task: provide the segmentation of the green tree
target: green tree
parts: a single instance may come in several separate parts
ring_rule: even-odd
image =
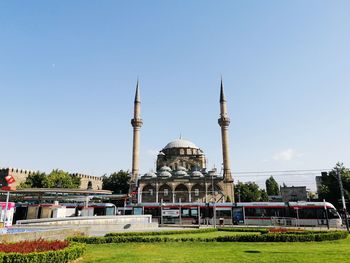
[[[45,173],[38,171],[36,172],[28,175],[28,176],[25,181],[20,184],[18,188],[43,188],[46,183],[47,176]]]
[[[110,176],[103,176],[103,184],[102,188],[105,190],[110,190],[114,192],[112,193],[119,194],[124,194],[128,193],[129,189],[129,171],[120,170],[120,171],[112,173]]]
[[[241,202],[251,202],[264,201],[268,201],[267,195],[265,190],[261,190],[258,185],[254,182],[248,182],[246,183],[238,182],[236,186],[235,187],[235,199],[237,203],[240,199]]]
[[[66,171],[55,169],[57,170],[54,170],[48,175],[46,180],[45,181],[44,187],[49,188],[79,188],[80,184],[80,178],[73,176],[69,175],[69,173],[65,172]]]
[[[347,203],[349,203],[350,195],[350,171],[348,168],[344,167],[343,163],[338,162],[335,166],[331,171],[327,173],[325,172],[321,174],[322,178],[321,179],[321,184],[319,194],[319,199],[322,200],[324,199],[332,204],[339,209],[343,206],[341,204],[338,200],[341,198],[339,184],[337,176],[337,171],[341,172],[340,173],[344,189],[344,196]]]
[[[274,180],[273,176],[270,176],[265,182],[267,195],[270,196],[279,195],[279,186],[275,179]]]

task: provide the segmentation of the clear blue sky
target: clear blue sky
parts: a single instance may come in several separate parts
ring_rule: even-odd
[[[207,155],[210,167],[222,164],[220,129],[217,123],[219,115],[219,81],[222,73],[226,92],[231,123],[230,129],[231,163],[234,171],[253,171],[331,168],[338,160],[350,167],[350,106],[350,28],[350,1],[63,1],[0,1],[0,167],[11,167],[47,171],[56,168],[95,175],[131,168],[132,128],[130,124],[136,80],[139,75],[141,89],[143,126],[141,132],[141,171],[146,172],[154,168],[155,153],[181,134],[203,149]],[[278,182],[314,188],[314,175],[277,177]],[[261,186],[266,177],[235,176],[238,181],[256,180]]]

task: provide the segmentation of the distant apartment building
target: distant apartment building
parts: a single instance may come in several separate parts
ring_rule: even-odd
[[[306,186],[294,186],[290,187],[280,187],[280,193],[282,197],[282,201],[284,202],[297,201],[307,201],[307,193]]]

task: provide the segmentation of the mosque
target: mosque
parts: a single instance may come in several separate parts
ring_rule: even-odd
[[[207,171],[206,162],[206,158],[204,152],[192,142],[181,138],[175,140],[166,144],[164,148],[160,150],[157,156],[156,167],[156,172],[149,172],[141,176],[139,173],[139,158],[140,132],[143,121],[141,118],[141,101],[139,87],[137,82],[134,104],[134,117],[131,121],[133,128],[133,139],[132,168],[130,184],[130,192],[137,194],[137,203],[183,203],[234,202],[233,178],[231,173],[229,153],[229,146],[228,129],[230,122],[227,111],[227,103],[224,93],[223,84],[221,80],[220,95],[220,116],[217,122],[221,128],[222,149],[223,161],[223,170],[219,173],[215,168]]]

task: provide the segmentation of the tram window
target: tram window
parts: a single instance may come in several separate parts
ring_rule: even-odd
[[[316,214],[317,212],[317,219],[326,219],[325,212],[325,210],[321,208],[317,208],[316,210],[317,210]]]
[[[189,216],[190,211],[188,210],[190,209],[182,209],[182,216],[186,216],[184,217]]]
[[[265,211],[266,212],[265,216],[272,217],[282,217],[284,216],[283,209],[281,208],[266,208]]]
[[[253,208],[245,208],[245,215],[249,217],[250,216],[255,216],[255,209]]]
[[[149,195],[152,196],[153,196],[153,189],[149,189]]]
[[[198,210],[196,209],[191,209],[191,216],[198,216]]]
[[[144,214],[149,214],[156,217],[160,216],[160,210],[157,208],[144,208]]]
[[[106,215],[115,215],[115,211],[114,207],[107,207],[106,210]]]
[[[299,209],[298,213],[299,217],[299,218],[308,219],[313,219],[317,218],[316,211],[316,209],[305,208],[303,209]]]
[[[338,219],[339,217],[338,213],[337,212],[334,208],[328,208],[328,215],[329,219]]]
[[[231,210],[217,210],[217,216],[220,217],[231,217]]]
[[[164,189],[164,196],[168,196],[168,189]]]

